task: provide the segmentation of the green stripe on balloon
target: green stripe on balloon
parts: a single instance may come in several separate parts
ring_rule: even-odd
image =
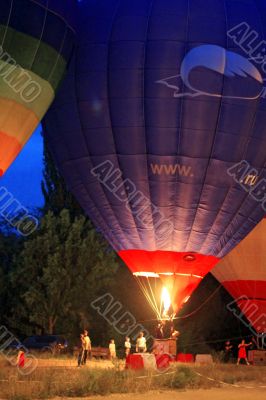
[[[52,87],[56,91],[64,75],[66,67],[66,61],[53,47],[31,36],[18,32],[12,28],[0,25],[0,44],[5,52],[11,56],[15,61],[18,64],[25,69],[33,72],[44,80],[49,82]]]

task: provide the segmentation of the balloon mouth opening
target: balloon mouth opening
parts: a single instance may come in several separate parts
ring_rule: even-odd
[[[181,273],[175,272],[163,273],[145,272],[135,272],[134,271],[133,276],[138,277],[150,278],[154,278],[158,279],[164,277],[179,277],[190,278],[194,278],[202,280],[204,277],[205,276],[198,275],[191,273]]]

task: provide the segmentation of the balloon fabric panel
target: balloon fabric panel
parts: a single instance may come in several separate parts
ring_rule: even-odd
[[[0,42],[1,46],[0,63],[0,99],[2,106],[0,119],[1,123],[0,128],[0,170],[1,176],[13,161],[35,129],[52,102],[56,91],[64,75],[67,64],[73,51],[74,41],[74,18],[76,5],[74,0],[68,0],[59,6],[58,0],[43,1],[21,0],[6,0],[1,4],[0,17]]]
[[[235,300],[235,304],[240,308],[254,329],[259,333],[266,332],[266,264],[265,260],[266,252],[266,219],[263,219],[249,235],[231,252],[222,260],[219,262],[212,272],[216,279],[223,284],[223,285]]]

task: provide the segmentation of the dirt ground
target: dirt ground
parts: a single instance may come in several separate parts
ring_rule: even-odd
[[[266,400],[266,389],[253,389],[231,388],[220,388],[222,389],[198,390],[176,391],[168,391],[152,392],[144,394],[130,394],[112,395],[104,397],[99,396],[86,398],[83,397],[82,400],[150,400]],[[73,398],[70,400],[80,400],[80,398]],[[60,400],[63,400],[62,396]],[[53,400],[59,400],[58,398]]]
[[[63,359],[59,360],[55,359],[38,359],[38,367],[45,368],[51,368],[49,367],[58,368],[76,368],[77,366],[77,360],[75,359]],[[93,369],[95,368],[100,369],[105,369],[114,368],[114,366],[112,362],[108,360],[89,360],[87,364],[84,368],[88,368]]]
[[[107,360],[90,360],[87,365],[77,369],[77,361],[73,359],[39,359],[38,367],[29,379],[18,376],[4,358],[0,364],[0,400],[7,399],[41,398],[47,399],[47,392],[52,396],[62,393],[61,397],[57,397],[52,400],[266,400],[266,367],[239,366],[218,364],[219,365],[186,365],[185,368],[191,367],[200,377],[199,387],[203,389],[183,389],[169,390],[173,385],[169,384],[154,386],[152,380],[146,383],[142,378],[139,382],[144,382],[144,385],[139,385],[135,393],[84,397],[64,397],[67,395],[74,396],[91,393],[107,393],[112,391],[120,391],[120,380],[113,382],[114,376],[112,372],[114,364]],[[91,371],[91,383],[100,378],[99,390],[83,390],[87,377],[86,370]],[[133,392],[135,388],[135,378],[131,376],[123,381],[127,386],[124,391]],[[176,370],[168,372],[170,375],[184,366],[177,364]],[[114,367],[124,369],[124,362]],[[101,385],[105,385],[106,390],[102,390]],[[66,390],[66,383],[69,390]]]

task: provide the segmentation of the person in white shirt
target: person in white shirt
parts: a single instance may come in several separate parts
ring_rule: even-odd
[[[130,353],[131,349],[131,345],[130,338],[128,337],[126,337],[124,346],[125,348],[125,356],[127,357]]]
[[[140,332],[139,336],[136,343],[136,352],[139,353],[143,353],[147,351],[146,342],[146,338],[145,340],[144,333],[142,332]]]
[[[116,359],[116,347],[114,339],[113,338],[110,342],[109,347],[110,359],[112,360]]]
[[[92,351],[91,350],[91,341],[88,335],[88,331],[86,330],[84,330],[84,335],[83,339],[84,343],[84,349],[83,360],[82,364],[85,365],[87,360],[88,352]]]

